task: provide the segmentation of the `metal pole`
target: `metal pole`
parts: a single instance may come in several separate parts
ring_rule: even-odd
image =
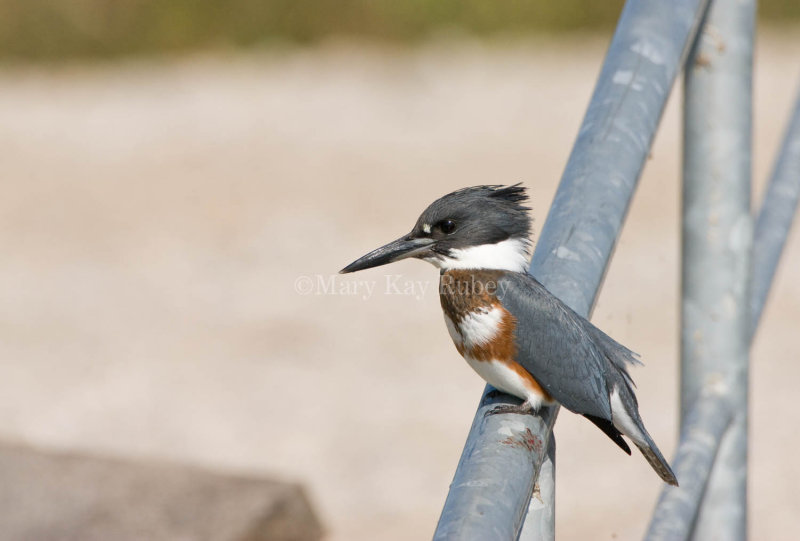
[[[750,261],[752,238],[752,218],[750,213],[751,169],[751,82],[755,5],[755,0],[715,0],[710,7],[704,27],[697,39],[686,65],[684,121],[683,270],[681,397],[682,426],[686,426],[689,413],[705,385],[720,386],[735,409],[732,423],[722,440],[694,527],[693,538],[699,540],[717,539],[744,540],[747,532],[747,381],[750,335]]]
[[[551,434],[547,453],[541,466],[521,532],[518,541],[528,541],[551,540],[555,539],[555,452],[556,448],[555,439]]]
[[[517,540],[535,484],[536,476],[548,449],[550,436],[558,411],[553,408],[544,408],[539,416],[524,415],[486,415],[499,404],[519,403],[506,395],[491,391],[483,395],[435,533],[434,540]],[[541,511],[546,529],[548,520],[546,509]]]
[[[707,389],[686,417],[676,457],[673,461],[673,466],[681,483],[680,487],[664,487],[645,538],[649,541],[687,539],[699,508],[700,499],[705,489],[713,460],[732,414],[733,405]],[[751,336],[755,333],[781,252],[787,238],[800,196],[800,91],[763,200],[754,234],[753,259],[753,283],[750,306]]]
[[[792,116],[786,130],[781,148],[772,173],[755,227],[753,254],[753,282],[751,300],[751,335],[755,334],[780,257],[794,217],[800,196],[800,90],[799,88]]]
[[[671,88],[709,0],[627,0],[575,144],[535,251],[530,270],[547,288],[583,316],[590,313]],[[553,539],[554,491],[548,479],[540,479],[541,500],[530,500],[535,481],[550,441],[557,408],[543,408],[538,416],[498,415],[483,417],[490,403],[516,403],[506,395],[486,397],[491,388],[487,386],[469,435],[433,539],[518,539],[526,513],[533,523],[526,522],[524,530],[547,539]]]
[[[672,462],[672,466],[680,483],[680,487],[667,486],[663,489],[647,533],[644,537],[645,541],[676,541],[688,539],[717,453],[723,436],[731,421],[733,408],[719,388],[707,388],[691,409],[684,420],[681,434],[679,451]]]

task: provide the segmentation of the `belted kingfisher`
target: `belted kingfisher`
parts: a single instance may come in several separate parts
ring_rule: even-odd
[[[497,185],[469,187],[450,193],[433,202],[421,215],[410,233],[365,255],[339,272],[349,273],[412,257],[427,261],[440,269],[440,300],[447,328],[457,350],[477,373],[494,388],[524,400],[521,406],[502,407],[495,411],[524,413],[557,403],[589,419],[630,456],[631,450],[622,436],[627,436],[637,446],[651,466],[666,483],[678,486],[676,476],[643,425],[627,366],[641,363],[635,353],[618,343],[562,302],[527,272],[531,252],[529,208],[523,205],[528,198],[524,188],[518,184],[506,187]]]

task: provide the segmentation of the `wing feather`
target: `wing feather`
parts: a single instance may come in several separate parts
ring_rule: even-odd
[[[615,384],[634,385],[627,371],[627,364],[639,363],[637,355],[612,339],[553,295],[529,274],[507,272],[499,278],[497,296],[516,320],[515,341],[517,348],[517,362],[530,372],[543,388],[567,409],[580,414],[611,420],[611,409],[609,401],[609,388]]]

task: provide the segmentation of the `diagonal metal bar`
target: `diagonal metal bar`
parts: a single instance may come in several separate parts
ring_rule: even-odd
[[[434,538],[444,540],[482,540],[487,539],[508,540],[517,539],[535,486],[535,481],[549,445],[549,437],[558,411],[553,408],[545,408],[539,416],[499,415],[486,416],[489,411],[499,404],[514,403],[512,398],[487,388],[490,392],[484,393],[446,501]],[[548,521],[544,521],[543,528],[548,529]]]
[[[579,313],[586,315],[591,313],[631,198],[646,159],[673,83],[697,31],[709,1],[690,1],[628,0],[623,11],[587,111],[533,256],[531,271],[547,288]]]
[[[552,435],[549,441],[548,451],[538,475],[537,482],[518,541],[528,541],[551,540],[555,538],[555,519],[554,515],[555,487],[555,458],[556,444],[555,439]]]
[[[582,315],[590,314],[670,91],[696,33],[709,0],[627,0],[575,144],[534,253],[531,271],[547,288]],[[526,516],[525,538],[553,539],[554,507],[552,486],[540,486],[541,499],[530,500],[550,439],[558,408],[543,408],[537,416],[501,415],[484,416],[494,403],[516,403],[512,397],[495,393],[487,386],[471,429],[434,536],[436,540],[518,539]]]
[[[753,282],[751,294],[751,335],[754,335],[761,317],[778,263],[795,215],[800,197],[800,88],[799,88],[793,112],[786,130],[781,148],[769,181],[755,227],[753,253]]]
[[[648,541],[675,541],[688,539],[722,438],[732,419],[733,409],[724,394],[714,387],[706,390],[691,409],[684,420],[681,432],[679,453],[671,463],[681,486],[662,490],[654,515],[644,539]]]

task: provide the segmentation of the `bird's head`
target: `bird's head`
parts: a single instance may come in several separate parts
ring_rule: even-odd
[[[511,186],[480,186],[465,188],[448,194],[433,202],[421,215],[410,233],[361,257],[339,272],[348,273],[378,266],[411,257],[428,261],[442,270],[455,269],[501,269],[522,272],[528,267],[531,245],[530,238],[531,221],[524,203],[528,198],[524,188],[518,184]]]

